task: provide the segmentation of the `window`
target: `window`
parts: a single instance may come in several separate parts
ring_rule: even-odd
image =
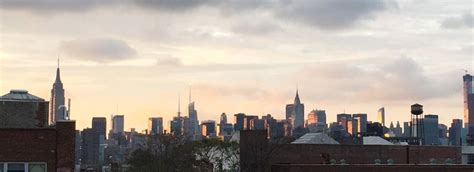
[[[25,172],[25,164],[23,163],[9,163],[7,166],[7,172]]]
[[[46,164],[42,163],[30,163],[28,166],[28,172],[45,172],[47,171],[46,166]]]
[[[4,172],[4,164],[2,163],[0,163],[0,172]]]

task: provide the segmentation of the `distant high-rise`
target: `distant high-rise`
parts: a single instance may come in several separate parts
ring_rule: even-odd
[[[85,167],[97,167],[99,163],[99,147],[100,143],[98,135],[100,134],[93,129],[89,128],[85,129],[81,132],[82,141],[81,146],[81,165]]]
[[[474,146],[474,86],[472,80],[473,82],[473,76],[469,74],[467,74],[463,76],[463,81],[464,81],[463,85],[464,103],[464,116],[465,128],[467,128],[467,136],[466,140],[469,146]]]
[[[124,115],[113,115],[112,118],[112,131],[114,134],[119,133],[123,133],[124,131]]]
[[[231,136],[234,129],[233,130],[233,125],[229,123],[227,123],[227,115],[224,113],[222,113],[220,117],[220,121],[218,125],[218,135],[224,137],[224,141],[225,140],[225,136]]]
[[[347,124],[347,130],[350,135],[354,137],[358,137],[358,133],[360,133],[359,123],[360,119],[360,117],[354,117],[353,119],[348,121]]]
[[[93,117],[92,120],[92,129],[96,132],[98,133],[99,138],[104,140],[105,142],[106,132],[106,126],[107,128],[106,122],[106,118],[104,117]]]
[[[308,118],[306,122],[306,125],[309,125],[319,123],[326,124],[326,114],[324,110],[313,110],[308,114]]]
[[[247,115],[244,117],[243,124],[243,130],[251,130],[251,121],[254,119],[258,119],[258,116],[251,115]]]
[[[379,122],[384,128],[385,124],[385,108],[383,107],[378,110],[377,118],[377,122]]]
[[[243,113],[239,113],[234,115],[235,118],[234,122],[235,120],[234,129],[236,131],[240,131],[244,129],[244,119],[246,115]]]
[[[452,124],[451,122],[451,126],[449,129],[449,145],[455,145],[460,146],[462,145],[461,138],[462,127],[463,123],[462,119],[453,119]]]
[[[359,114],[353,114],[353,118],[358,120],[357,126],[358,130],[361,134],[363,134],[367,132],[367,114],[361,113]]]
[[[424,140],[423,144],[426,145],[440,145],[439,140],[438,121],[438,115],[425,115],[423,121],[424,125],[423,123],[424,130],[423,128],[424,134]]]
[[[351,114],[347,114],[343,113],[341,114],[337,114],[337,123],[343,127],[346,132],[349,132],[348,127],[349,129],[348,122],[351,121],[352,121],[352,117]]]
[[[394,133],[396,137],[402,137],[403,133],[402,135],[402,129],[400,125],[399,121],[397,121],[396,126],[393,130]]]
[[[447,126],[443,124],[438,124],[438,133],[439,137],[438,135],[440,141],[440,145],[445,145],[443,146],[449,145],[448,132],[448,126]]]
[[[149,134],[154,135],[159,134],[163,134],[163,121],[162,117],[152,117],[148,119],[148,130]]]
[[[216,136],[216,132],[215,128],[216,124],[215,121],[211,120],[206,120],[208,121],[203,121],[201,124],[201,130],[202,136],[209,137],[214,137]]]
[[[191,100],[191,92],[190,90],[189,97],[188,113],[189,123],[189,127],[187,127],[187,131],[186,132],[193,140],[197,140],[201,135],[201,133],[199,129],[199,123],[197,114],[197,110],[195,108],[195,102]]]
[[[292,119],[292,125],[293,129],[300,127],[304,127],[304,104],[301,103],[299,96],[298,90],[297,89],[295,98],[293,104],[287,104],[286,107],[286,118],[287,120]]]
[[[64,93],[63,84],[61,81],[60,77],[59,58],[58,60],[58,64],[56,72],[56,78],[51,91],[50,112],[51,124],[55,124],[56,121],[60,120],[64,120],[65,118],[65,101]]]
[[[403,130],[403,137],[411,137],[411,127],[410,122],[404,122],[403,125],[404,125]]]

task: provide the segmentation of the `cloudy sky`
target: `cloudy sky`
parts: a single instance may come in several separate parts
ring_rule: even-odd
[[[0,0],[0,93],[5,94],[11,89],[25,89],[38,96],[49,99],[56,68],[56,59],[60,56],[62,77],[66,92],[66,98],[72,98],[72,118],[77,121],[77,128],[90,127],[92,116],[109,116],[114,113],[125,114],[127,128],[146,129],[147,117],[162,116],[167,122],[175,115],[178,108],[178,94],[181,93],[182,111],[186,111],[189,88],[192,88],[192,98],[196,103],[199,120],[216,119],[223,111],[232,117],[237,112],[259,115],[270,113],[278,118],[284,118],[285,103],[292,103],[297,86],[307,114],[311,109],[323,109],[327,111],[329,121],[334,121],[337,113],[368,113],[370,120],[376,120],[377,109],[384,106],[387,112],[387,121],[408,121],[410,104],[419,103],[425,105],[425,113],[439,114],[440,122],[448,125],[453,118],[463,118],[462,77],[465,69],[473,71],[473,4],[471,0],[458,0],[451,2],[440,0],[265,0],[258,1],[247,0],[102,0]]]

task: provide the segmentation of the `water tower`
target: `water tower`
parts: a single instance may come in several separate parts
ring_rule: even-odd
[[[420,141],[419,144],[422,144],[424,136],[424,125],[423,118],[424,120],[423,113],[423,106],[419,104],[415,104],[411,105],[411,137],[419,138],[417,139]]]

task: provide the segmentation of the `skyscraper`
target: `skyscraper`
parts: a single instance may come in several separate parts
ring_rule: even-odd
[[[124,115],[113,115],[112,118],[112,131],[114,134],[119,133],[123,133],[124,131]]]
[[[163,121],[162,117],[152,117],[148,119],[148,130],[149,134],[154,135],[159,134],[163,134]]]
[[[460,146],[462,145],[461,138],[461,134],[463,122],[462,119],[453,119],[452,124],[451,122],[451,126],[449,129],[449,145],[455,145]]]
[[[353,118],[358,120],[358,133],[359,131],[362,135],[363,134],[367,132],[367,114],[361,113],[359,114],[353,114]]]
[[[189,125],[186,130],[187,130],[186,132],[193,140],[197,140],[201,135],[201,133],[199,129],[199,123],[197,114],[197,110],[195,108],[195,102],[191,100],[191,92],[190,90],[189,97],[188,113],[189,121]]]
[[[347,114],[343,113],[341,114],[337,114],[337,123],[342,126],[345,131],[348,132],[349,132],[348,127],[349,129],[348,122],[352,120],[351,114]]]
[[[396,126],[393,130],[394,133],[396,137],[402,137],[402,129],[400,125],[399,121],[397,121]]]
[[[51,91],[50,112],[51,124],[55,124],[56,121],[65,119],[65,114],[66,110],[64,104],[65,106],[65,100],[64,93],[63,84],[61,81],[60,77],[59,58],[58,60],[58,64],[56,72],[56,78]]]
[[[92,129],[96,132],[98,133],[99,138],[104,140],[105,142],[106,132],[106,126],[107,128],[106,122],[106,118],[104,117],[93,117],[92,120]]]
[[[464,81],[463,85],[464,103],[464,116],[465,128],[467,128],[467,132],[468,132],[466,140],[469,146],[470,145],[474,145],[474,86],[472,80],[473,82],[473,76],[469,74],[467,74],[463,76],[463,81]]]
[[[403,132],[403,137],[411,137],[411,123],[409,122],[404,122],[403,125],[404,123]]]
[[[215,127],[216,126],[215,121],[211,120],[206,120],[208,121],[204,121],[201,123],[202,135],[202,136],[209,137],[214,137],[216,136],[216,132]]]
[[[378,110],[377,118],[377,122],[379,122],[384,128],[385,124],[385,108],[383,107]]]
[[[233,131],[233,127],[232,124],[228,123],[227,122],[227,115],[224,113],[222,113],[220,117],[220,121],[218,125],[218,135],[224,138],[224,140],[226,140],[226,136],[231,136]]]
[[[100,134],[93,129],[89,128],[85,129],[81,132],[82,141],[81,146],[81,165],[85,167],[88,167],[97,168],[97,167],[99,163],[99,147],[100,143],[98,135]]]
[[[236,131],[240,131],[244,129],[244,119],[246,115],[243,113],[239,113],[234,115],[235,119],[234,122],[235,120],[234,130]]]
[[[439,139],[438,120],[438,115],[425,115],[423,122],[424,123],[423,127],[424,127],[424,140],[423,144],[426,145],[439,145]]]
[[[293,104],[287,104],[286,107],[286,118],[287,120],[292,119],[292,125],[293,129],[300,127],[304,127],[304,104],[301,103],[299,96],[298,90],[297,89],[295,98]]]
[[[306,122],[306,125],[309,125],[319,123],[326,124],[326,114],[324,110],[313,110],[308,114],[308,118]]]

